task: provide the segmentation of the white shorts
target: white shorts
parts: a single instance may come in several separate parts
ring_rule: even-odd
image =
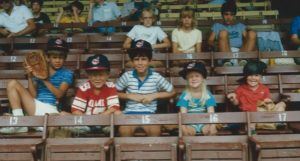
[[[35,108],[36,106],[35,115],[38,116],[42,116],[46,114],[47,113],[60,113],[57,111],[57,107],[46,103],[44,103],[36,99],[35,100]]]

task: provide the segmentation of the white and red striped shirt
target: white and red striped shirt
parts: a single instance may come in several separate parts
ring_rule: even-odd
[[[107,110],[107,109],[114,108],[118,110],[120,109],[120,106],[116,88],[115,87],[114,83],[110,82],[106,82],[106,84],[101,87],[100,92],[99,94],[95,94],[93,90],[92,84],[88,81],[79,86],[74,100],[72,106],[72,112],[77,110],[82,112],[88,115],[97,114],[99,114]]]

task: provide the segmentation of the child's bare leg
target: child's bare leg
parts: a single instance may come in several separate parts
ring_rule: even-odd
[[[10,104],[13,111],[16,109],[22,109],[22,108],[30,115],[34,115],[35,113],[35,104],[33,96],[32,96],[26,88],[24,88],[22,84],[21,84],[16,80],[12,80],[8,82],[7,89],[7,93]],[[15,116],[14,112],[13,113]]]
[[[227,31],[226,30],[222,30],[221,32],[220,30],[219,37],[219,42],[218,40],[219,47],[219,51],[222,52],[229,52],[231,51],[229,43],[229,35]]]
[[[184,136],[195,136],[196,135],[196,131],[194,127],[186,125],[183,125],[182,127],[182,131]]]
[[[121,137],[128,137],[133,136],[135,128],[137,127],[135,126],[120,126],[119,128],[119,132]]]
[[[256,48],[256,32],[254,31],[249,31],[248,30],[247,35],[243,43],[243,45],[241,49],[239,50],[242,51],[246,51],[244,52],[250,51],[254,51]]]
[[[144,129],[148,137],[149,136],[160,136],[161,134],[161,126],[157,125],[149,125],[147,126],[143,126]]]

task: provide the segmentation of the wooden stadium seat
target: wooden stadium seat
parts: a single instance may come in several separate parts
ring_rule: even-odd
[[[203,123],[201,124],[232,123],[237,123],[246,124],[247,120],[246,113],[240,112],[227,112],[225,113],[216,113],[210,114],[206,113],[200,114],[181,114],[180,130],[179,134],[180,138],[180,150],[184,150],[185,156],[186,161],[199,160],[217,160],[221,161],[225,160],[238,161],[248,161],[248,139],[247,135],[237,135],[215,136],[182,136],[182,125],[189,124],[196,124]]]
[[[87,49],[88,45],[88,35],[80,34],[77,34],[67,37],[64,38],[67,43],[69,44],[69,48],[72,49]]]
[[[126,37],[126,35],[112,35],[104,36],[101,34],[90,34],[88,38],[88,49],[95,48],[122,48],[123,42],[125,41]]]
[[[47,127],[59,127],[66,126],[70,127],[75,126],[110,126],[111,128],[110,136],[106,137],[101,137],[93,136],[89,137],[63,138],[46,138],[46,161],[63,160],[93,160],[106,161],[107,158],[109,158],[106,153],[111,150],[112,137],[112,133],[113,129],[111,125],[112,120],[110,115],[79,115],[75,116],[70,115],[66,116],[59,116],[51,115],[48,119]]]
[[[300,134],[283,134],[261,135],[250,135],[250,131],[248,129],[249,133],[249,139],[251,147],[252,159],[256,161],[280,161],[284,160],[293,161],[298,161],[300,158],[299,152],[300,142]],[[250,112],[248,115],[249,123],[270,123],[277,122],[281,123],[290,122],[300,122],[299,116],[300,112],[298,111],[287,111],[285,112]]]
[[[185,63],[193,61],[197,62],[198,61],[205,63],[208,74],[209,75],[211,74],[212,56],[213,55],[209,52],[200,52],[202,53],[186,54],[179,54],[169,53],[167,58],[168,62],[167,66],[168,66],[170,74],[170,76],[178,76],[178,72],[183,69],[182,68],[182,67],[184,64]]]
[[[248,60],[254,60],[258,59],[258,52],[238,52],[234,53],[228,52],[214,52],[213,55],[214,62],[215,64],[217,60],[232,59],[243,60],[241,59]],[[214,74],[221,75],[241,75],[243,72],[243,66],[229,66],[223,67],[225,66],[219,67],[213,64],[214,68]]]
[[[1,116],[0,119],[0,126],[3,127],[43,127],[44,131],[43,129],[42,135],[36,136],[32,138],[31,137],[21,138],[20,138],[19,134],[13,134],[6,138],[1,137],[0,142],[0,160],[2,161],[21,160],[34,161],[43,160],[43,154],[44,150],[43,150],[47,132],[46,129],[47,120],[47,116],[24,116],[20,117],[12,116]]]
[[[275,74],[277,73],[281,74],[288,73],[299,73],[300,71],[300,66],[295,64],[296,65],[290,64],[292,65],[280,65],[274,64],[276,65],[272,65],[268,66],[267,71],[267,73]],[[300,57],[299,55],[300,55],[299,51],[283,51],[281,52],[261,52],[260,55],[260,59],[268,59],[285,58],[289,58]]]
[[[13,39],[13,42],[12,49],[45,49],[47,48],[48,38],[49,37],[44,36],[42,37],[17,37]]]
[[[115,161],[128,160],[168,160],[177,161],[177,150],[178,136],[170,136],[168,137],[114,137],[115,151]],[[178,125],[178,114],[162,114],[140,115],[123,115],[116,115],[114,118],[114,126],[128,126],[133,125],[137,126],[150,125]]]

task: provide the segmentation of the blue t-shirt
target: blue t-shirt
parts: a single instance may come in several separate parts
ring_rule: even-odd
[[[202,104],[200,99],[198,98],[194,98],[187,93],[187,91],[183,91],[179,98],[178,103],[177,101],[177,106],[181,108],[186,108],[188,111],[188,113],[207,113],[207,108],[212,106],[214,107],[216,106],[216,102],[214,96],[208,91],[207,90],[209,97],[203,105]]]
[[[55,95],[48,89],[40,79],[34,79],[37,85],[37,94],[36,99],[44,103],[47,103],[52,105],[57,106],[57,99]],[[65,68],[59,68],[51,77],[50,75],[49,81],[57,88],[64,82],[68,84],[69,85],[71,85],[73,81],[73,72]]]
[[[243,40],[243,33],[246,29],[246,26],[244,24],[240,23],[239,23],[232,25],[224,25],[220,23],[215,23],[212,28],[212,32],[214,32],[216,36],[216,39],[218,39],[220,31],[225,30],[229,33],[230,45],[232,47],[240,48],[242,46]]]
[[[291,31],[290,31],[292,35],[295,34],[299,35],[297,36],[300,37],[300,16],[298,16],[294,18],[291,24]]]

